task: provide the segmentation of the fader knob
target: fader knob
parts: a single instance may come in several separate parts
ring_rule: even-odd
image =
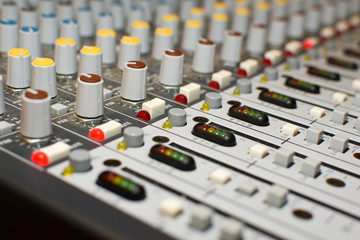
[[[91,159],[90,153],[88,150],[84,149],[76,149],[72,151],[71,151],[68,157],[70,162],[70,166],[72,167],[74,172],[85,172],[91,169],[90,159]]]
[[[266,32],[267,30],[265,26],[263,25],[259,25],[253,24],[250,29],[249,34],[246,45],[246,49],[252,57],[254,55],[259,55],[265,52],[265,46]]]
[[[32,61],[31,76],[30,87],[33,89],[37,89],[42,90],[48,93],[51,99],[57,96],[57,82],[55,70],[55,64],[53,60],[49,58],[37,58]]]
[[[78,17],[79,29],[79,33],[81,37],[90,37],[94,35],[94,20],[91,11],[92,10],[88,7],[80,7],[78,11]]]
[[[124,142],[126,143],[126,147],[134,148],[142,146],[144,142],[143,137],[144,139],[144,134],[143,130],[139,127],[130,126],[130,127],[125,128],[123,133],[124,137]]]
[[[181,48],[185,51],[190,52],[194,52],[196,48],[196,44],[199,39],[200,39],[202,30],[202,23],[201,21],[193,20],[187,20],[185,23],[184,28],[182,42]]]
[[[41,52],[40,35],[39,30],[35,27],[22,27],[19,32],[19,47],[22,48],[29,50],[31,54],[31,60],[42,56]]]
[[[7,55],[8,56],[7,65],[7,86],[13,88],[19,89],[28,88],[30,85],[30,62],[31,56],[29,51],[25,49],[18,48],[14,48],[9,51]]]
[[[144,21],[134,21],[131,30],[131,36],[135,37],[139,39],[141,44],[141,54],[145,54],[149,52],[149,33],[150,29],[149,27],[149,23]]]
[[[79,69],[79,74],[86,73],[90,73],[102,76],[102,53],[100,48],[95,46],[83,46],[83,47],[80,52]]]
[[[205,39],[200,39],[197,43],[195,53],[193,59],[192,68],[195,72],[202,73],[212,73],[214,70],[215,50],[215,43],[209,40]]]
[[[100,48],[102,52],[102,63],[110,66],[115,64],[116,58],[116,34],[114,30],[108,29],[101,29],[97,31],[96,40],[96,46]]]
[[[168,113],[168,121],[170,122],[173,127],[180,127],[185,125],[186,123],[186,112],[184,109],[176,108],[171,108]]]
[[[126,100],[133,101],[141,101],[146,99],[146,84],[147,66],[144,62],[138,61],[130,61],[125,64],[125,66],[123,74],[121,90],[121,97]]]
[[[51,117],[50,112],[50,98],[47,92],[40,90],[29,89],[25,91],[22,97],[22,106],[20,120],[21,118],[20,130],[20,134],[26,138],[35,139],[39,139],[43,138],[48,137],[52,134]]]
[[[55,14],[43,14],[40,18],[40,30],[41,28],[40,35],[40,40],[42,44],[49,45],[53,45],[58,37],[58,21]]]
[[[160,83],[166,86],[178,86],[182,84],[183,67],[184,55],[181,51],[174,49],[168,49],[170,50],[165,50],[163,54],[162,59],[160,70],[159,79]]]
[[[4,115],[5,109],[4,93],[4,80],[1,74],[0,77],[0,117],[3,113]]]
[[[76,45],[76,49],[79,50],[80,48],[80,41],[79,26],[77,20],[73,19],[63,19],[60,25],[60,38],[69,38],[75,40]]]
[[[240,61],[241,60],[242,40],[243,39],[241,34],[237,32],[229,30],[225,32],[225,36],[224,41],[221,52],[221,59],[225,62],[229,62],[236,63]]]
[[[76,104],[75,111],[77,116],[84,118],[91,119],[100,117],[104,114],[103,97],[103,82],[102,78],[98,75],[92,74],[81,74],[77,81],[76,100]]]
[[[16,48],[18,45],[18,27],[17,22],[12,20],[7,20],[9,21],[0,21],[0,52],[2,53],[6,53],[11,49]]]
[[[55,43],[55,53],[54,53],[56,65],[55,67],[56,71],[56,74],[63,75],[72,75],[77,73],[76,47],[76,43],[73,39],[65,38],[58,38]]]
[[[121,38],[120,47],[120,51],[119,51],[117,67],[122,70],[123,70],[125,66],[124,65],[129,61],[136,61],[140,60],[141,52],[141,43],[139,39],[135,37],[131,36],[124,36]]]
[[[226,14],[213,14],[211,18],[208,35],[208,39],[216,43],[221,43],[223,42],[225,30],[227,29],[228,19],[228,15]]]
[[[152,58],[156,60],[161,60],[164,50],[168,49],[172,49],[174,44],[173,43],[173,33],[171,29],[167,28],[157,28],[155,31],[154,41],[153,45]]]

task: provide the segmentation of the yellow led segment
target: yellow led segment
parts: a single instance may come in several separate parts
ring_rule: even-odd
[[[48,58],[36,58],[33,60],[33,64],[37,66],[50,66],[54,65],[54,61],[52,59]]]
[[[217,9],[225,9],[226,7],[226,3],[224,2],[215,2],[214,4],[214,8]]]
[[[13,56],[27,56],[31,53],[26,49],[20,48],[14,48],[10,50],[9,49],[9,54]]]
[[[287,5],[288,3],[288,1],[286,0],[276,0],[275,4],[278,5]]]
[[[270,4],[267,2],[260,2],[256,4],[256,8],[262,10],[268,10],[270,8]]]
[[[201,110],[205,111],[209,111],[210,109],[210,105],[209,104],[205,102],[202,106]]]
[[[162,127],[165,129],[171,129],[172,127],[172,125],[170,121],[165,121]]]
[[[128,44],[139,44],[140,42],[139,38],[132,36],[123,36],[121,40],[121,42]]]
[[[116,34],[114,30],[108,29],[101,29],[97,31],[97,35],[104,36],[115,36]]]
[[[145,21],[134,21],[132,25],[134,26],[132,27],[139,28],[149,28],[149,23]]]
[[[197,7],[195,7],[191,9],[191,14],[194,15],[203,15],[205,12],[203,8]]]
[[[101,49],[99,47],[93,46],[82,46],[84,47],[80,50],[84,53],[89,54],[99,54],[101,53]]]
[[[186,22],[186,26],[195,28],[199,28],[202,27],[202,23],[201,21],[191,20],[187,20]]]
[[[235,13],[238,15],[249,15],[251,14],[251,10],[248,8],[236,8]]]
[[[163,15],[163,20],[166,21],[178,21],[179,19],[178,15],[174,14],[167,14]]]
[[[73,45],[75,44],[75,40],[74,40],[70,38],[58,38],[56,41],[57,44],[62,45]]]
[[[236,4],[246,4],[247,2],[247,0],[236,0]]]
[[[233,95],[240,95],[240,93],[239,89],[235,88],[233,92]]]
[[[163,35],[172,35],[173,33],[171,29],[167,28],[156,28],[156,34]]]
[[[213,14],[212,17],[214,20],[221,21],[227,21],[228,19],[228,18],[227,14]]]
[[[119,142],[117,146],[117,150],[122,151],[126,150],[127,148],[126,144],[123,140],[122,142]]]

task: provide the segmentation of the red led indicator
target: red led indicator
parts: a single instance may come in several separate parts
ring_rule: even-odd
[[[287,50],[285,50],[284,53],[285,56],[288,57],[292,57],[293,55],[293,53],[291,51]]]
[[[214,81],[210,81],[208,84],[209,87],[216,89],[220,89],[220,86],[218,82]]]
[[[188,101],[186,96],[182,94],[178,94],[175,98],[175,101],[179,102],[183,104],[187,104]]]
[[[42,152],[38,150],[38,151],[33,152],[31,156],[31,161],[39,165],[40,166],[44,167],[49,165],[50,164],[48,156],[43,152]]]
[[[247,77],[247,72],[243,69],[238,69],[237,72],[237,74],[243,77]]]
[[[89,137],[99,142],[101,142],[105,140],[105,136],[103,131],[102,130],[98,128],[93,128],[95,129],[90,130],[89,135]]]
[[[322,42],[325,42],[329,39],[327,37],[323,36],[320,37],[320,38]]]
[[[136,117],[141,119],[145,121],[149,121],[151,118],[150,114],[148,114],[150,113],[144,110],[143,110],[139,112],[138,113]]]
[[[303,47],[306,51],[307,50],[314,48],[314,42],[312,40],[308,39],[307,39],[303,41]]]
[[[263,59],[263,65],[266,66],[271,66],[272,64],[270,60],[268,59]]]
[[[337,36],[341,36],[342,34],[343,33],[339,30],[336,30],[336,34]]]

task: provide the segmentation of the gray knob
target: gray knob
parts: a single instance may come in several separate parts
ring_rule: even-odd
[[[267,30],[265,26],[263,25],[252,25],[250,29],[249,34],[246,45],[246,49],[249,54],[252,55],[259,55],[263,53],[264,53],[265,49],[266,35]]]
[[[299,58],[295,57],[288,57],[286,60],[287,64],[292,68],[290,69],[299,69],[300,67],[300,62]]]
[[[273,80],[277,80],[278,76],[278,72],[277,68],[273,67],[269,67],[265,68],[265,75],[266,75],[268,80],[273,81]]]
[[[94,21],[91,10],[89,7],[82,7],[78,9],[78,14],[79,32],[81,37],[92,37],[94,34]]]
[[[129,33],[130,33],[133,22],[138,21],[143,21],[142,10],[139,8],[133,6],[128,13],[127,23],[126,28],[126,32]]]
[[[283,1],[279,0],[281,1],[274,1],[273,6],[272,12],[273,10],[272,16],[276,18],[286,18],[288,15],[288,7],[289,9],[288,3],[287,1]]]
[[[51,99],[57,96],[57,82],[55,70],[55,63],[52,59],[48,58],[37,58],[32,61],[31,76],[30,87],[33,89],[37,89],[42,90],[48,93]]]
[[[109,29],[114,30],[114,18],[111,12],[101,12],[97,18],[97,22],[96,28],[97,30],[104,29]]]
[[[125,66],[124,65],[129,61],[136,61],[140,60],[141,50],[141,43],[139,39],[133,36],[124,36],[121,38],[120,47],[120,51],[119,51],[117,67],[122,70],[123,70]]]
[[[76,46],[76,50],[79,50],[80,48],[80,41],[79,26],[77,20],[73,19],[65,19],[61,21],[60,28],[60,38],[70,38],[74,40],[75,40]]]
[[[349,4],[350,6],[349,2],[345,1],[339,1],[337,2],[336,11],[337,19],[340,20],[346,20],[347,16],[348,18],[349,8]]]
[[[79,74],[86,73],[90,73],[102,76],[102,52],[100,48],[95,46],[83,46],[83,47],[80,52],[79,69]]]
[[[225,32],[225,37],[221,53],[221,59],[225,62],[229,62],[236,63],[240,61],[241,60],[242,40],[243,39],[241,34],[237,32],[229,30]]]
[[[207,92],[205,96],[205,102],[209,104],[211,110],[212,109],[217,109],[221,108],[222,105],[221,100],[222,102],[222,97],[219,93],[213,92]]]
[[[252,91],[252,82],[248,79],[239,79],[238,81],[237,79],[236,86],[237,88],[240,92],[240,94],[244,94],[251,93]]]
[[[305,1],[301,0],[291,0],[290,3],[289,11],[290,13],[296,11],[304,11],[305,5]]]
[[[89,4],[90,7],[93,15],[93,18],[96,20],[100,14],[100,13],[105,11],[105,6],[104,1],[100,0],[91,0]]]
[[[143,20],[146,21],[151,22],[153,17],[153,15],[155,8],[153,2],[154,4],[154,2],[146,0],[142,0],[137,2],[138,6],[138,7],[142,9],[143,13]]]
[[[77,83],[76,98],[76,104],[75,111],[77,115],[84,118],[88,118],[88,119],[101,117],[104,113],[103,98],[103,82],[102,78],[98,75],[92,74],[82,74],[78,79]]]
[[[141,54],[145,54],[149,52],[149,33],[150,29],[149,27],[149,23],[144,21],[136,21],[134,22],[133,22],[131,30],[131,36],[135,37],[139,39],[141,44]]]
[[[7,20],[9,21],[0,21],[0,52],[2,53],[6,53],[11,49],[18,47],[18,26],[17,22],[12,20]]]
[[[215,43],[209,40],[205,39],[202,39],[197,42],[195,53],[193,59],[192,68],[195,72],[202,73],[211,73],[214,71],[215,51]]]
[[[20,17],[19,21],[20,23],[20,27],[38,27],[38,18],[37,13],[36,11],[26,10],[25,9],[20,12]]]
[[[55,43],[55,52],[54,57],[55,55],[56,69],[56,73],[60,75],[72,75],[76,73],[77,72],[76,47],[76,43],[73,39],[65,38],[58,38]]]
[[[116,60],[116,34],[114,30],[108,29],[101,29],[97,31],[96,40],[96,46],[100,48],[102,52],[102,63],[106,65],[111,66],[115,64]]]
[[[1,9],[1,21],[7,21],[11,20],[14,21],[18,21],[18,8],[17,4],[16,4],[12,2],[6,2],[2,4]]]
[[[180,2],[180,17],[181,21],[185,22],[188,19],[190,19],[190,13],[191,9],[195,6],[195,2],[192,0],[184,0]]]
[[[170,4],[169,4],[164,1],[165,2],[159,2],[161,3],[156,6],[156,11],[155,24],[156,26],[160,26],[164,15],[171,13],[171,9]]]
[[[306,31],[311,34],[315,34],[314,35],[318,33],[320,29],[320,20],[321,14],[318,8],[314,7],[312,8],[311,8],[306,11],[305,26]]]
[[[124,11],[125,11],[122,3],[120,2],[114,2],[111,8],[111,11],[114,18],[114,30],[119,31],[123,30],[125,22],[125,15]]]
[[[56,2],[52,0],[40,0],[38,4],[38,11],[40,15],[45,14],[55,14],[55,8]]]
[[[246,36],[248,31],[250,19],[251,11],[249,8],[237,8],[235,11],[234,15],[233,13],[232,25],[232,29],[240,33],[244,36]]]
[[[205,27],[206,22],[205,21],[205,12],[204,8],[196,7],[195,7],[191,9],[190,16],[190,20],[199,21],[200,21],[202,25],[201,34],[202,34]]]
[[[292,39],[301,39],[304,37],[305,23],[305,15],[301,12],[293,12],[291,15],[288,26],[288,36]]]
[[[216,13],[212,15],[210,23],[210,27],[208,33],[208,39],[216,43],[222,43],[224,38],[224,34],[227,28],[228,20],[228,15],[224,13],[225,14],[216,14]]]
[[[31,54],[31,60],[42,56],[41,52],[40,35],[39,30],[35,27],[22,27],[19,32],[19,47],[22,48],[29,50]]]
[[[60,2],[56,7],[57,13],[56,13],[59,20],[60,21],[67,19],[73,19],[75,17],[74,14],[72,6],[68,3],[64,3]]]
[[[187,20],[185,23],[184,28],[182,41],[182,45],[181,46],[184,51],[193,52],[194,52],[196,48],[196,44],[199,39],[200,39],[202,30],[202,23],[201,21],[193,20]]]
[[[186,111],[183,109],[177,108],[173,108],[169,110],[168,115],[168,120],[174,128],[175,127],[180,127],[185,125],[186,123]]]
[[[50,98],[46,91],[39,90],[29,89],[25,91],[22,97],[22,106],[20,120],[21,118],[20,130],[20,134],[28,138],[39,139],[43,138],[48,137],[52,134],[51,117],[50,112]]]
[[[146,99],[146,82],[147,66],[144,62],[138,61],[130,61],[125,64],[125,68],[124,68],[122,81],[121,92],[121,97],[124,99],[131,101],[141,101]]]
[[[179,19],[178,15],[174,14],[166,14],[164,15],[163,16],[161,25],[163,28],[167,28],[172,30],[173,34],[173,44],[176,45],[179,43]]]
[[[152,58],[156,60],[161,60],[163,52],[167,49],[172,49],[174,44],[173,43],[173,33],[171,29],[167,28],[157,28],[155,31],[154,41],[153,45]]]
[[[1,115],[5,112],[5,108],[4,93],[4,80],[1,74],[0,77],[0,115]]]
[[[12,88],[16,88],[20,89],[27,88],[30,86],[30,63],[31,55],[29,51],[25,49],[20,49],[16,48],[10,50],[7,55],[8,56],[7,63],[7,86]]]
[[[268,38],[268,43],[269,43],[271,47],[277,48],[281,48],[285,43],[286,37],[287,24],[287,20],[284,18],[273,18],[271,22],[270,27]]]
[[[54,45],[55,42],[58,37],[58,21],[55,14],[51,13],[49,14],[43,14],[40,18],[40,30],[41,28],[40,35],[40,40],[42,44],[47,45]]]
[[[88,150],[84,149],[76,149],[72,151],[71,151],[69,155],[70,166],[73,168],[74,172],[85,172],[91,169],[90,159],[91,159],[90,153]]]
[[[256,5],[254,14],[254,18],[253,23],[259,25],[267,25],[269,20],[270,10],[270,3],[266,2],[257,2]]]
[[[182,84],[184,55],[181,51],[174,49],[168,49],[170,50],[165,50],[163,54],[162,59],[160,70],[159,79],[160,83],[167,86],[178,86]]]
[[[132,148],[140,147],[142,146],[144,142],[143,137],[144,139],[144,133],[142,129],[138,127],[135,127],[131,126],[126,128],[125,128],[123,133],[124,137],[124,142],[125,142],[127,147]]]
[[[335,10],[335,5],[330,2],[327,2],[322,8],[322,24],[325,26],[332,26],[335,22],[335,14],[336,8]]]

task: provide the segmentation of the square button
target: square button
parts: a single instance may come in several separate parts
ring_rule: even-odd
[[[312,177],[316,177],[320,172],[321,161],[317,160],[318,159],[311,158],[307,157],[309,158],[304,159],[301,164],[301,168],[300,172],[305,175],[308,176]]]
[[[268,151],[268,148],[265,146],[261,144],[256,144],[249,149],[249,153],[252,157],[263,158],[267,155]]]
[[[349,138],[345,137],[347,136],[339,135],[334,135],[336,136],[332,137],[330,145],[330,149],[335,150],[333,151],[344,153],[348,148]]]
[[[196,100],[200,97],[200,93],[201,87],[199,84],[193,83],[191,83],[182,87],[180,87],[179,94],[183,94],[187,98],[188,102],[189,103]]]
[[[299,127],[293,124],[288,123],[286,124],[282,127],[282,130],[281,130],[283,134],[291,136],[294,136],[298,134],[298,131]]]
[[[274,162],[279,165],[287,168],[288,167],[293,163],[293,158],[295,154],[295,152],[291,150],[284,148],[280,148],[282,149],[277,150],[275,154],[275,158]]]
[[[257,190],[257,186],[252,183],[248,181],[243,181],[245,182],[242,182],[238,185],[237,190],[238,191],[245,194],[249,196],[253,195]]]
[[[274,186],[271,186],[266,197],[265,202],[276,207],[280,207],[284,205],[287,200],[287,195],[289,191],[286,189],[282,187],[276,185],[272,185]]]
[[[332,96],[332,101],[336,103],[340,103],[346,101],[347,97],[347,94],[340,92],[335,92]]]
[[[174,217],[181,213],[183,211],[183,207],[182,202],[174,198],[168,198],[164,200],[163,200],[160,205],[160,211],[161,213],[170,217]]]
[[[113,93],[113,91],[109,89],[105,88],[103,90],[104,99],[107,99],[112,97]]]
[[[231,179],[231,175],[230,174],[227,170],[220,168],[218,169],[213,171],[210,175],[210,180],[213,182],[221,184],[225,184],[227,182]]]
[[[305,140],[315,144],[319,144],[323,139],[324,131],[315,127],[310,127],[310,128],[306,130],[306,135]]]
[[[311,108],[309,112],[310,116],[314,117],[315,118],[320,118],[324,116],[325,115],[325,111],[327,111],[323,108],[315,106],[316,107]]]
[[[332,114],[332,121],[335,123],[341,124],[343,125],[347,121],[348,111],[344,109],[340,108],[335,108]]]
[[[218,72],[212,74],[211,80],[215,81],[219,83],[220,89],[221,89],[228,86],[230,84],[232,73],[230,71],[224,70],[222,70]]]
[[[68,111],[68,106],[64,105],[60,103],[56,103],[52,105],[51,106],[51,113],[57,116],[59,116],[67,113]]]
[[[152,119],[153,119],[165,113],[165,101],[161,99],[157,98],[155,98],[151,100],[143,103],[142,106],[142,110],[144,110],[148,112],[150,114],[151,118]]]
[[[13,124],[9,123],[5,121],[1,121],[0,124],[0,136],[2,136],[6,134],[11,133],[12,131]]]

